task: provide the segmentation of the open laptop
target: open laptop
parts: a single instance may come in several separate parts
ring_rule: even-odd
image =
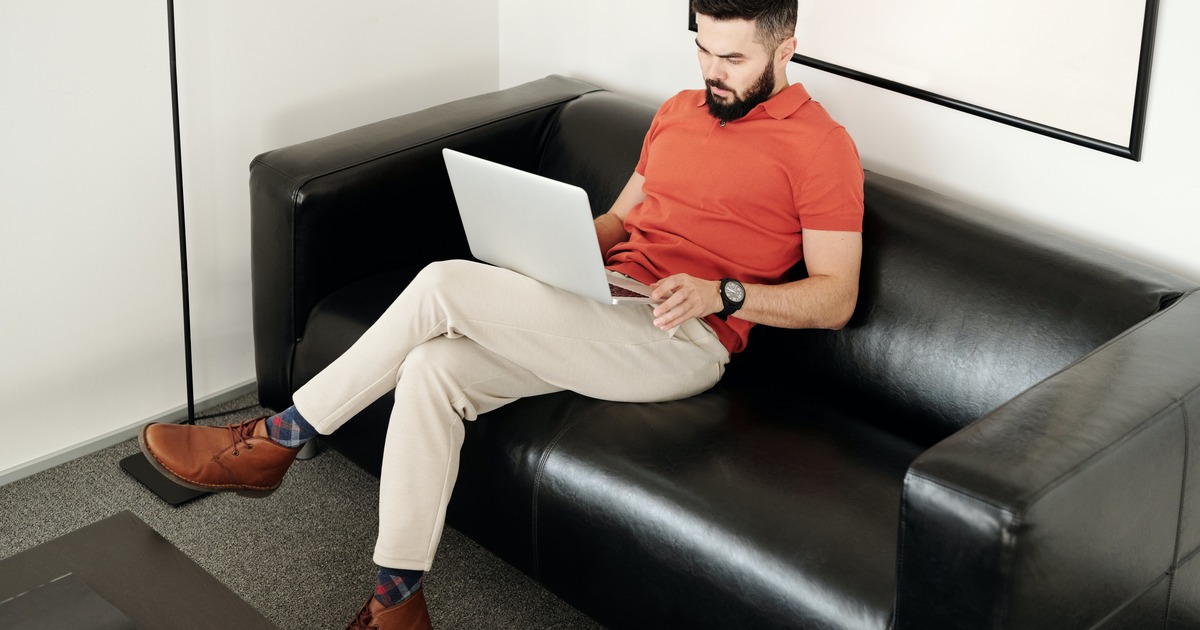
[[[647,285],[605,268],[596,234],[586,191],[581,188],[448,149],[443,149],[444,158],[472,255],[479,260],[510,269],[548,284],[606,303],[653,303]]]

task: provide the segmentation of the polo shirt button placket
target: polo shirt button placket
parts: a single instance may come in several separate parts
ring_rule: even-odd
[[[720,120],[719,122],[719,126],[721,127],[725,127],[727,123],[725,120]]]

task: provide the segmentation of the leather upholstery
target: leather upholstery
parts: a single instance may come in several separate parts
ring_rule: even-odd
[[[1190,281],[882,175],[868,172],[864,264],[859,307],[849,326],[838,332],[757,328],[719,386],[691,399],[654,405],[602,402],[567,392],[521,400],[470,423],[448,522],[607,626],[639,628],[1193,628],[1200,615],[1200,470],[1194,470],[1200,432],[1200,297]],[[655,107],[558,76],[260,155],[251,166],[256,357],[261,401],[274,408],[351,344],[426,262],[467,255],[438,150],[444,145],[479,154],[585,187],[596,214],[605,211],[631,173]],[[365,468],[377,473],[390,400],[388,395],[326,440]]]

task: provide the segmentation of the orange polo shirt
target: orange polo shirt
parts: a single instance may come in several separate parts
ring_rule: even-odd
[[[624,223],[631,239],[612,248],[607,255],[608,267],[649,284],[679,272],[710,280],[730,277],[749,284],[779,284],[803,256],[802,229],[861,232],[863,209],[863,172],[853,140],[799,84],[792,84],[736,121],[718,121],[707,112],[704,90],[683,91],[661,105],[646,136],[636,171],[645,177],[645,201],[628,212]],[[713,315],[705,319],[732,355],[745,347],[752,324],[734,314],[725,322]]]

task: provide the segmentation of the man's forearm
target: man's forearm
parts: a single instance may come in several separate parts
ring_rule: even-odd
[[[847,324],[854,311],[857,298],[857,286],[832,277],[816,276],[781,285],[747,285],[744,306],[732,316],[760,324],[785,328],[809,328],[840,329]]]
[[[780,285],[745,285],[746,296],[742,307],[731,316],[751,322],[783,328],[812,328],[839,329],[846,325],[853,313],[857,298],[857,277],[844,279],[831,276],[811,276],[802,280]],[[655,307],[655,325],[665,329],[677,326],[687,319],[706,316],[721,311],[724,307],[719,292],[719,281],[695,278],[686,274],[678,274],[655,283],[654,297],[665,301]]]
[[[610,212],[599,216],[594,221],[597,236],[602,256],[606,257],[609,250],[617,244],[628,240],[630,234],[625,230],[623,222],[616,214]]]

